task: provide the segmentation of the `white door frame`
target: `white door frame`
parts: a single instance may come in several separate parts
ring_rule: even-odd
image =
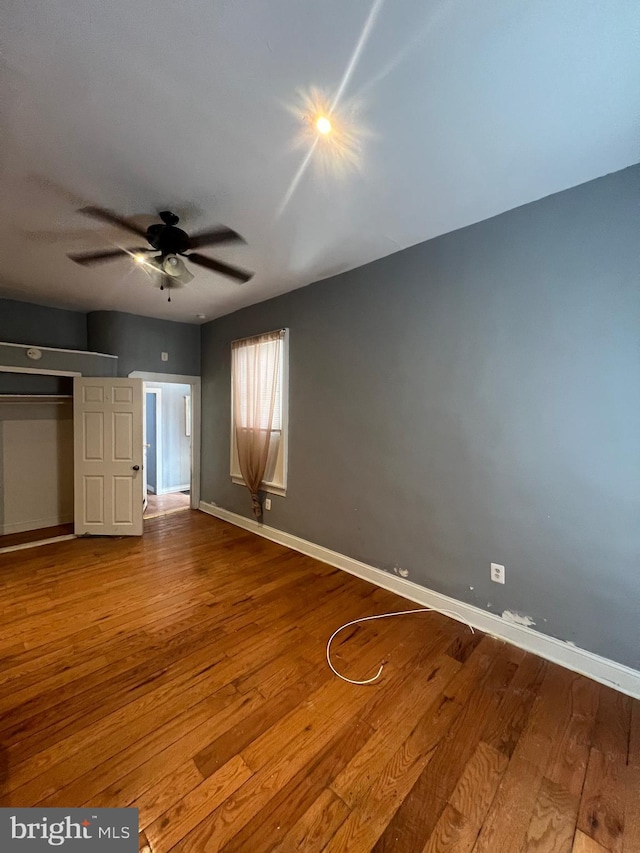
[[[201,439],[201,378],[197,376],[174,374],[155,373],[140,371],[132,371],[128,376],[132,378],[140,378],[148,382],[179,384],[187,384],[191,386],[191,405],[192,423],[191,446],[190,487],[190,505],[192,509],[198,509],[200,501],[200,457],[201,449],[200,445]]]
[[[145,401],[145,437],[148,437],[146,431],[146,394],[154,394],[156,398],[155,402],[156,408],[156,444],[155,448],[156,454],[156,482],[155,493],[159,494],[162,487],[162,441],[161,418],[161,409],[162,389],[158,388],[150,388],[144,385]],[[145,483],[148,488],[147,475],[145,473]],[[148,447],[144,449],[148,458]]]

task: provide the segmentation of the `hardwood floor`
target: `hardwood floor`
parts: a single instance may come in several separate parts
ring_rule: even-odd
[[[629,853],[640,850],[640,703],[441,616],[429,613],[378,621],[344,631],[335,644],[335,663],[354,678],[367,678],[386,660],[381,682],[363,688],[333,677],[324,660],[326,638],[338,625],[357,617],[408,607],[407,602],[347,574],[200,513],[189,510],[146,522],[144,539],[79,539],[0,556],[3,617],[0,635],[0,769],[3,806],[135,806],[140,810],[140,850],[178,853],[279,851],[478,853]]]
[[[181,492],[158,495],[147,493],[147,506],[144,515],[145,520],[173,512],[190,509],[190,496]]]

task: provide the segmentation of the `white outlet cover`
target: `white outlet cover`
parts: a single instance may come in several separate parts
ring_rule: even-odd
[[[490,572],[491,580],[496,583],[505,584],[505,566],[500,564],[492,563],[490,565]]]
[[[167,362],[168,360],[168,353],[166,352],[162,352],[161,355],[161,359],[163,362]]]

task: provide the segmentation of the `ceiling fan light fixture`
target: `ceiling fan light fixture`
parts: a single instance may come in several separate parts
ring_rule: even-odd
[[[170,254],[165,257],[163,263],[163,267],[166,274],[176,277],[179,277],[184,267],[184,265],[176,255]]]
[[[183,261],[175,255],[171,254],[166,256],[162,262],[162,268],[165,274],[179,280],[182,284],[186,284],[191,281],[194,277],[192,273],[190,273]]]
[[[147,257],[145,260],[145,266],[152,268],[158,272],[163,273],[164,271],[161,261],[161,259],[154,257]]]

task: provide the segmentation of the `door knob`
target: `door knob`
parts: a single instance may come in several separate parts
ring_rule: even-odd
[[[132,470],[137,471],[141,470],[139,465],[134,465],[133,467],[132,465]]]

